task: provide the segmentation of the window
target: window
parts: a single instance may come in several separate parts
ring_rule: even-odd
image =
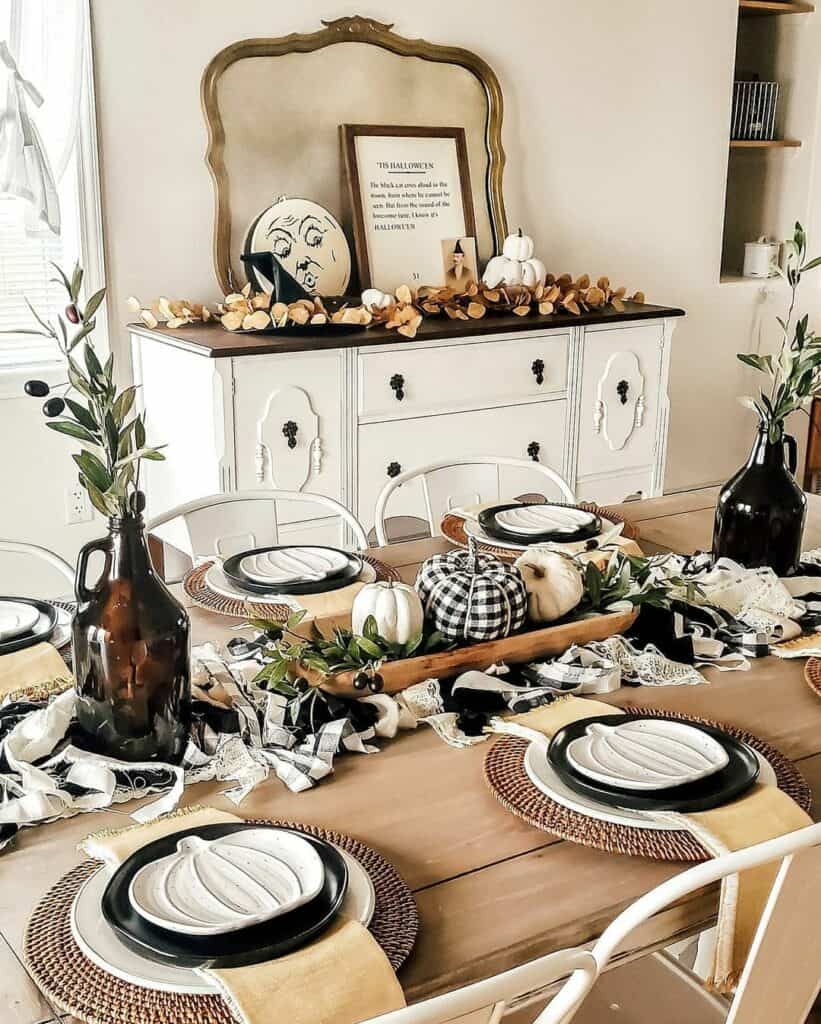
[[[56,276],[50,262],[71,267],[78,258],[86,269],[88,284],[96,289],[103,281],[102,246],[90,41],[88,0],[0,0],[0,44],[5,41],[18,72],[44,99],[39,107],[26,95],[26,109],[39,134],[52,173],[59,202],[60,225],[58,234],[40,217],[34,203],[14,195],[0,193],[0,331],[31,326],[32,319],[24,298],[52,319],[64,306],[64,292],[50,280]],[[52,364],[59,357],[54,341],[34,335],[4,334],[0,336],[0,374],[25,366]],[[13,71],[0,60],[0,117],[11,117],[10,89],[15,79]],[[105,342],[105,312],[101,309],[95,340]]]

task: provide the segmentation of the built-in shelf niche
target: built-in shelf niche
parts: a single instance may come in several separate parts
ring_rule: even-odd
[[[806,2],[779,2],[775,0],[740,0],[733,81],[757,76],[761,81],[777,81],[780,85],[776,121],[776,137],[772,140],[729,140],[729,150],[721,265],[721,282],[738,281],[743,263],[744,243],[765,235],[782,239],[792,234],[793,221],[805,217],[808,199],[810,160],[808,150],[814,135],[817,85],[817,58],[811,51],[818,34],[812,31],[814,4]]]

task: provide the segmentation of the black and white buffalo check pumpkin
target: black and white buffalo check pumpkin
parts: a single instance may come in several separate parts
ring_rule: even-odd
[[[416,588],[422,601],[426,618],[450,641],[484,641],[502,638],[517,630],[524,624],[527,606],[526,588],[518,569],[490,555],[478,554],[473,547],[467,551],[458,551],[432,556],[422,564],[416,582]]]

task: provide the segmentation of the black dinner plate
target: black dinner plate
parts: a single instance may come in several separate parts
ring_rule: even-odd
[[[548,756],[553,768],[566,784],[579,793],[607,805],[637,810],[658,811],[666,810],[687,813],[707,810],[731,802],[750,789],[758,777],[760,766],[756,753],[745,743],[723,731],[700,723],[685,722],[715,738],[728,753],[729,760],[725,767],[707,777],[679,785],[651,791],[630,790],[608,785],[585,776],[573,768],[567,759],[566,751],[569,744],[583,735],[590,724],[616,725],[640,719],[657,720],[654,716],[644,715],[639,716],[607,715],[574,722],[560,729],[551,740],[548,750]]]
[[[0,642],[0,655],[12,653],[51,639],[57,626],[58,618],[57,609],[52,604],[43,601],[25,598],[6,596],[1,596],[0,601],[11,601],[34,606],[41,614],[32,629],[20,635]]]
[[[331,844],[303,833],[298,833],[315,847],[324,866],[324,882],[319,894],[310,901],[274,919],[217,936],[190,936],[159,927],[141,917],[130,901],[129,888],[134,875],[145,864],[173,853],[180,839],[190,834],[211,840],[250,828],[270,827],[241,822],[201,826],[171,834],[146,845],[127,858],[108,883],[102,899],[102,913],[121,941],[134,952],[157,962],[190,968],[207,966],[215,968],[239,967],[280,957],[304,945],[331,924],[344,898],[348,882],[348,871],[343,857]]]
[[[568,543],[591,539],[602,532],[602,522],[600,517],[578,506],[557,502],[536,503],[532,502],[528,503],[514,502],[491,507],[480,512],[478,519],[480,527],[491,537],[525,546],[531,544],[551,542]],[[509,530],[498,524],[496,517],[500,513],[508,510],[536,504],[560,508],[576,508],[590,515],[590,522],[582,525],[573,530],[551,530],[536,534],[524,534]]]
[[[223,562],[222,569],[227,578],[241,589],[256,594],[268,594],[275,593],[301,595],[324,593],[339,589],[354,582],[362,572],[363,559],[358,555],[325,545],[270,545],[242,552],[230,557]],[[320,580],[278,584],[273,583],[265,584],[249,579],[240,566],[241,561],[246,557],[271,551],[294,547],[304,547],[337,552],[343,554],[347,559],[346,566]]]

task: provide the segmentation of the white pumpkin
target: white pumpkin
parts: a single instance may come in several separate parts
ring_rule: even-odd
[[[534,244],[531,236],[523,234],[522,230],[520,227],[516,234],[508,235],[503,243],[502,254],[507,258],[514,261],[523,262],[532,258],[534,253]]]
[[[412,586],[404,583],[379,581],[365,585],[355,597],[352,608],[352,629],[354,634],[362,635],[366,619],[371,615],[375,620],[379,635],[389,642],[404,644],[418,637],[422,633],[424,615],[421,600]]]
[[[524,581],[527,592],[528,616],[532,622],[549,623],[565,615],[579,604],[583,595],[583,582],[580,568],[574,560],[559,552],[541,549],[534,546],[525,551],[515,562]]]
[[[533,241],[531,236],[523,235],[520,228],[518,234],[508,236],[505,240],[502,254],[491,258],[485,268],[482,280],[485,285],[492,288],[502,285],[515,286],[522,285],[529,288],[534,288],[546,279],[546,267],[541,260],[533,256]]]
[[[382,291],[376,288],[368,288],[361,293],[361,303],[366,309],[375,308],[384,308],[391,305],[395,300],[394,295]]]

